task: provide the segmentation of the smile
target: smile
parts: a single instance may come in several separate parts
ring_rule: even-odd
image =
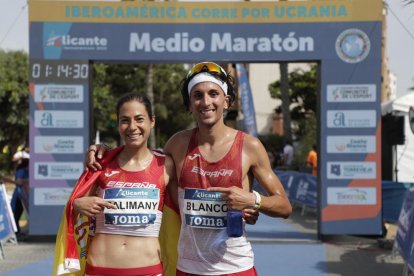
[[[143,136],[142,133],[136,133],[134,134],[128,134],[127,137],[131,139],[135,139]]]

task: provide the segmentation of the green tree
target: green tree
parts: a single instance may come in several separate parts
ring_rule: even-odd
[[[296,126],[292,131],[298,142],[299,140],[299,146],[295,150],[295,166],[298,168],[303,165],[306,159],[306,154],[313,144],[316,144],[317,129],[316,125],[317,117],[317,102],[318,80],[318,64],[312,64],[309,71],[299,68],[289,73],[289,97],[291,104],[289,108],[293,124]],[[269,85],[269,91],[272,98],[280,99],[282,98],[281,87],[281,81],[277,81]],[[281,113],[281,106],[277,106],[275,110],[276,113]]]
[[[317,101],[317,70],[318,66],[314,63],[308,71],[300,68],[296,69],[289,74],[289,96],[291,104],[290,107],[291,115],[292,119],[297,121],[305,118],[309,112],[316,113]],[[269,87],[270,94],[272,98],[281,99],[281,84],[280,80],[270,84]],[[276,108],[276,112],[279,112],[280,106]]]
[[[0,107],[2,114],[2,118],[0,121],[0,150],[3,150],[0,159],[1,170],[8,171],[12,170],[11,156],[20,144],[28,143],[28,131],[29,103],[28,64],[28,54],[22,51],[11,51],[7,52],[0,50]]]
[[[93,66],[94,74],[93,104],[94,108],[93,115],[96,129],[100,131],[102,137],[102,141],[106,143],[116,143],[118,139],[116,124],[115,109],[115,104],[118,98],[123,94],[130,92],[148,93],[148,82],[147,77],[148,65],[124,64],[96,64]],[[186,128],[192,122],[192,118],[183,107],[181,96],[179,89],[179,84],[186,72],[182,64],[154,64],[152,68],[153,82],[152,80],[154,103],[154,113],[156,117],[156,126],[154,130],[156,135],[156,147],[162,147],[170,136],[179,130]]]
[[[305,166],[307,158],[308,153],[314,144],[316,145],[317,133],[317,119],[314,113],[309,113],[307,117],[299,122],[299,128],[302,134],[299,139],[299,144],[295,151],[295,162],[298,168]]]
[[[154,65],[154,79],[153,83],[154,87],[154,108],[157,121],[156,124],[156,128],[157,146],[163,147],[168,138],[175,133],[188,127],[193,122],[193,118],[186,109],[183,104],[182,98],[179,87],[181,81],[187,72],[182,64],[175,64],[169,65],[161,64],[159,65]]]

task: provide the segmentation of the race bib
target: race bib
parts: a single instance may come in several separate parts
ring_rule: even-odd
[[[117,206],[117,209],[104,209],[105,225],[130,226],[139,226],[151,224],[155,222],[159,204],[159,189],[143,188],[110,188],[104,190],[103,199]]]
[[[199,228],[220,229],[225,228],[227,224],[227,205],[225,201],[221,198],[222,192],[210,192],[204,189],[193,189],[187,188],[184,190],[183,211],[185,218],[186,225],[193,227]]]

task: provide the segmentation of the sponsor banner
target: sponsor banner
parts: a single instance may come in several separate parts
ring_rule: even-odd
[[[36,110],[34,113],[34,126],[37,128],[84,128],[84,111],[67,111],[69,110],[61,111],[57,111],[43,110],[45,111]]]
[[[66,60],[140,60],[144,61],[163,60],[167,62],[199,59],[228,60],[229,54],[235,62],[301,59],[306,60],[314,60],[329,52],[336,55],[338,60],[342,63],[341,56],[332,52],[343,29],[351,27],[352,23],[338,23],[334,28],[325,26],[321,23],[282,25],[275,28],[274,24],[260,24],[260,26],[241,24],[174,24],[166,25],[160,28],[159,24],[130,24],[48,22],[44,23],[32,23],[31,30],[35,37],[30,40],[31,59]],[[368,57],[376,58],[379,54],[377,50],[360,47],[358,40],[350,40],[346,41],[348,46],[340,48],[342,55],[355,59],[355,62],[372,62],[363,58]],[[72,69],[61,66],[49,74],[56,74],[60,73],[60,77],[68,75],[76,76],[80,79],[87,74],[80,66]],[[366,32],[370,31],[380,32],[375,23],[366,22],[361,25],[360,30]],[[321,39],[317,36],[318,32],[326,33],[326,38]],[[377,43],[374,35],[370,40],[371,45]],[[43,75],[46,71],[34,72]]]
[[[72,85],[44,84],[35,84],[34,89],[35,93],[34,98],[35,102],[48,103],[83,103],[84,99],[83,93],[84,95],[83,85]]]
[[[225,228],[227,224],[227,206],[226,201],[222,199],[222,193],[218,192],[210,192],[206,190],[202,189],[192,189],[186,188],[184,190],[183,211],[185,218],[186,224],[191,227],[201,228],[218,229]]]
[[[34,162],[34,179],[39,180],[77,180],[80,176],[84,169],[83,162]]]
[[[327,102],[376,102],[377,99],[376,96],[377,93],[375,84],[340,84],[336,85],[327,85]]]
[[[83,136],[34,136],[34,152],[40,154],[77,154],[84,152]]]
[[[377,126],[377,122],[376,115],[377,115],[376,110],[327,110],[327,127],[330,128],[373,128]]]
[[[327,153],[376,153],[376,136],[327,136]]]
[[[376,187],[327,187],[327,201],[329,205],[376,205]]]
[[[212,5],[206,2],[187,2],[183,1],[163,2],[120,1],[113,2],[95,1],[32,1],[29,11],[29,21],[80,22],[102,22],[125,23],[234,23],[251,23],[306,22],[368,21],[382,21],[382,4],[380,0],[351,0],[345,1],[335,0],[328,3],[322,1],[278,2],[272,1],[256,3],[252,2],[216,2]]]
[[[34,198],[34,205],[39,206],[61,205],[65,205],[67,202],[73,189],[71,188],[65,188],[61,187],[63,188],[34,188],[34,194],[33,192]]]
[[[376,179],[376,162],[349,162],[339,161],[337,162],[327,162],[327,178],[330,179]]]

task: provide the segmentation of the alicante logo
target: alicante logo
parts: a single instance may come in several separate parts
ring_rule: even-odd
[[[368,36],[362,30],[356,29],[349,29],[342,32],[338,37],[336,41],[336,46],[335,44],[336,51],[340,59],[348,63],[356,63],[360,62],[365,59],[368,55],[370,51],[370,41]]]
[[[51,34],[49,38],[47,39],[46,46],[48,47],[53,46],[62,47],[62,36],[60,35]]]

